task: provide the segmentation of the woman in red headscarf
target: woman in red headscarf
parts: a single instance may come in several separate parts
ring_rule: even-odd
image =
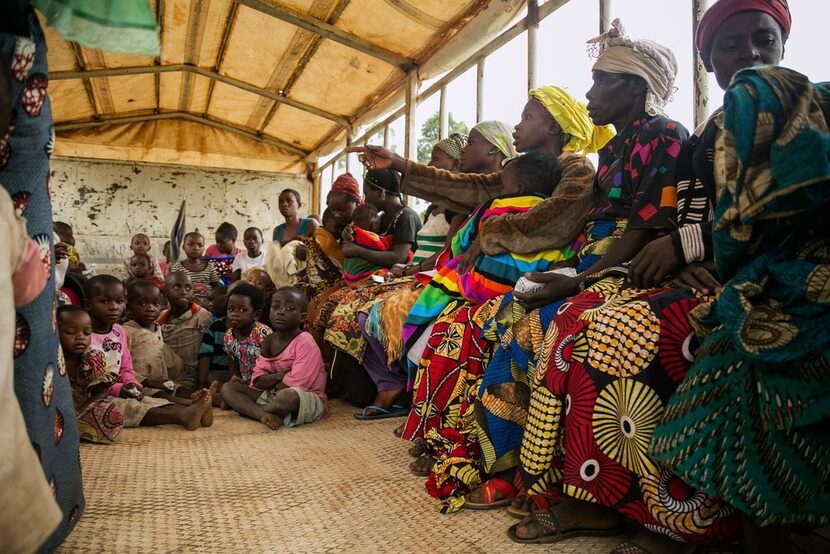
[[[266,256],[266,269],[276,286],[294,285],[303,290],[310,302],[309,311],[309,321],[313,322],[318,313],[318,306],[323,298],[338,288],[342,283],[342,270],[343,254],[341,240],[341,232],[351,221],[353,211],[362,201],[359,185],[351,174],[345,173],[336,179],[327,197],[327,207],[323,214],[321,225],[315,227],[309,235],[295,237],[289,244],[282,246],[276,241],[269,246]]]

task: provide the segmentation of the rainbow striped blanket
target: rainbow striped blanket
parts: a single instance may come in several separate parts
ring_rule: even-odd
[[[451,301],[464,300],[473,304],[480,304],[512,290],[517,280],[526,272],[546,271],[551,263],[565,260],[575,255],[584,240],[582,234],[570,245],[563,248],[524,255],[504,253],[495,256],[479,255],[473,267],[462,273],[458,271],[458,264],[463,255],[477,237],[484,223],[492,217],[524,213],[545,199],[541,196],[530,195],[497,198],[479,206],[459,230],[450,244],[442,252],[436,264],[437,274],[425,284],[425,288],[411,310],[405,322],[406,326],[421,326],[432,322]],[[412,334],[405,331],[405,339]]]

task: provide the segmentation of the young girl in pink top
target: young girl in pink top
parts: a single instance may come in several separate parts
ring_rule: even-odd
[[[271,324],[275,331],[266,337],[252,374],[250,386],[240,383],[229,383],[222,388],[222,396],[226,403],[240,414],[260,421],[275,430],[284,425],[290,427],[315,421],[327,415],[327,398],[325,392],[326,376],[320,351],[311,335],[301,329],[306,317],[308,300],[302,292],[292,287],[283,287],[273,293],[270,311]]]

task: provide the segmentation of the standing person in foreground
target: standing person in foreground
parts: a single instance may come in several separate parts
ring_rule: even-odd
[[[326,414],[327,398],[325,392],[326,376],[320,351],[311,335],[301,330],[306,317],[307,299],[297,288],[283,287],[273,294],[270,308],[271,322],[275,332],[266,337],[249,383],[233,382],[223,386],[222,396],[229,406],[242,415],[260,421],[275,431],[283,425],[291,427],[318,420]]]
[[[14,393],[13,357],[15,338],[15,308],[26,304],[39,295],[51,276],[41,261],[37,244],[27,236],[25,220],[15,213],[12,200],[4,189],[0,189],[0,228],[6,247],[0,260],[0,517],[0,533],[4,549],[14,552],[34,551],[57,526],[61,520],[61,513],[38,462],[37,455],[27,435],[23,415]],[[53,394],[54,388],[51,384],[43,393]],[[0,72],[4,71],[4,63],[0,60]],[[0,106],[0,117],[7,115]],[[0,73],[0,87],[5,80]],[[21,521],[35,524],[20,525]]]
[[[5,314],[15,313],[10,325],[18,338],[14,345],[14,390],[25,421],[31,447],[38,452],[37,460],[42,467],[42,478],[54,483],[54,496],[64,515],[52,536],[47,538],[54,526],[31,520],[32,529],[38,530],[30,538],[30,549],[54,550],[73,528],[82,514],[85,506],[79,457],[79,437],[74,417],[70,384],[64,372],[60,371],[58,338],[55,317],[57,305],[55,294],[57,288],[53,270],[56,266],[49,165],[53,144],[51,103],[48,94],[47,44],[38,17],[28,0],[3,2],[3,16],[0,20],[0,99],[0,184],[14,201],[19,201],[20,214],[26,219],[27,235],[46,247],[42,258],[50,280],[33,300]],[[44,384],[52,376],[52,393],[44,403]],[[45,511],[44,516],[52,524],[54,512]],[[9,127],[12,112],[16,114],[13,128]]]

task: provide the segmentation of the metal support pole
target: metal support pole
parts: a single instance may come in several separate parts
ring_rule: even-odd
[[[406,81],[406,100],[404,142],[404,157],[408,159],[417,159],[417,130],[416,125],[417,95],[418,90],[417,75],[416,71],[411,71],[407,74]]]
[[[476,124],[480,123],[483,119],[484,111],[484,86],[485,64],[485,58],[483,58],[477,63],[476,86]]]
[[[599,0],[599,23],[600,33],[604,33],[610,29],[611,18],[610,15],[611,11],[610,4],[610,0]]]
[[[527,61],[527,82],[528,90],[536,89],[537,85],[537,34],[539,26],[539,15],[538,0],[528,0],[527,7],[527,52],[528,56]]]
[[[446,103],[446,85],[440,89],[439,112],[439,140],[442,140],[448,137],[449,129],[449,118]]]
[[[694,81],[693,88],[694,118],[694,125],[696,127],[705,121],[709,114],[709,101],[707,72],[701,58],[698,54],[694,45],[692,43],[693,67],[693,73]],[[693,31],[692,36],[694,37],[698,25],[707,7],[707,0],[692,0]]]
[[[383,146],[385,149],[389,149],[391,144],[391,129],[389,125],[386,125],[383,130]]]
[[[316,164],[310,164],[309,168],[313,177],[312,186],[312,192],[311,213],[318,214],[322,214],[321,207],[321,174],[318,170],[319,164],[315,163]]]
[[[418,137],[416,123],[416,114],[418,102],[418,88],[417,71],[414,69],[408,72],[406,79],[406,91],[404,143],[404,157],[410,160],[417,160],[417,141]],[[404,194],[403,199],[404,206],[409,204],[409,197]]]
[[[351,173],[351,159],[352,155],[347,153],[345,155],[345,168],[347,173]],[[353,137],[351,131],[347,131],[346,148],[351,147],[353,142]]]

